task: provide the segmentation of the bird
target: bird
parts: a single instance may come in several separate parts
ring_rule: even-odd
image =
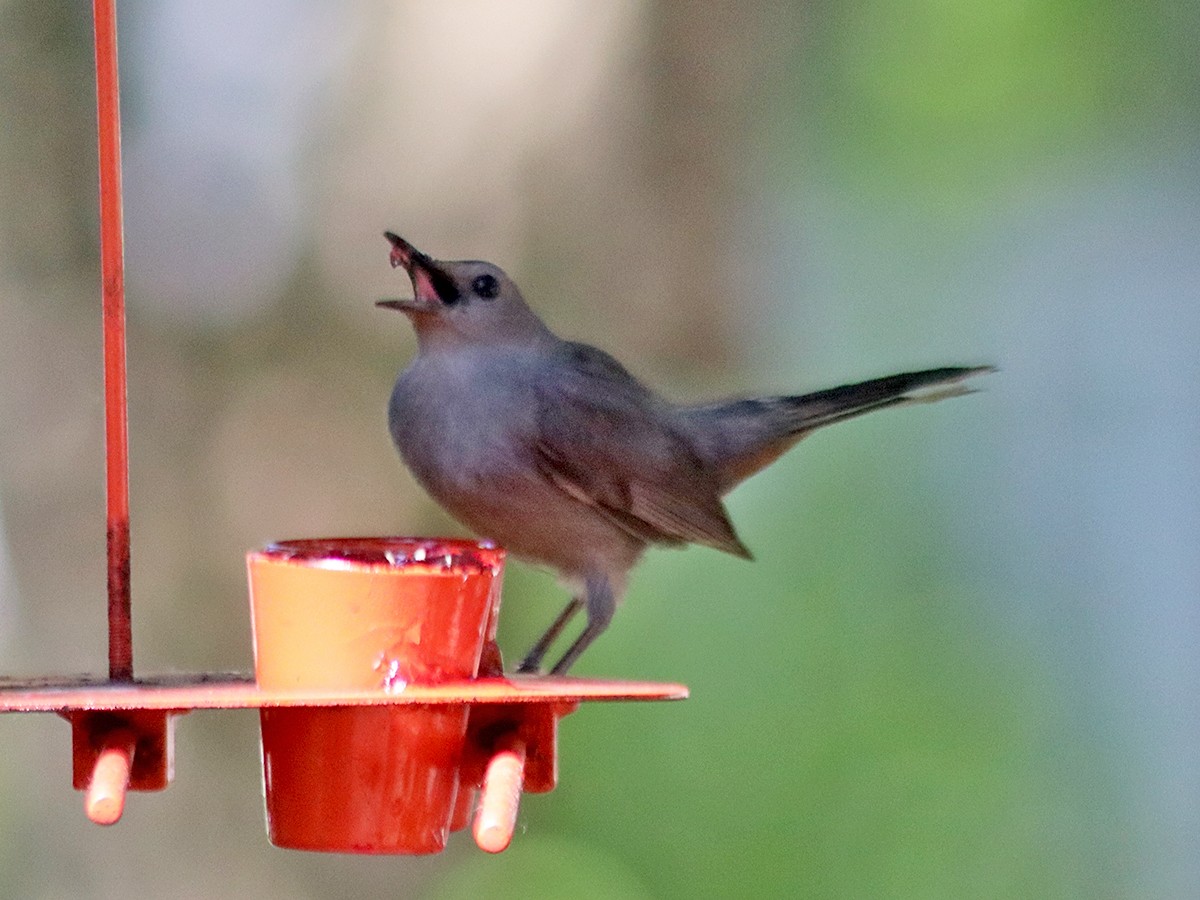
[[[749,560],[752,554],[736,533],[722,498],[814,430],[879,409],[971,393],[966,380],[992,370],[991,366],[943,367],[894,375],[795,396],[748,397],[701,404],[677,404],[648,388],[605,350],[559,337],[530,309],[514,281],[498,266],[479,260],[445,261],[432,258],[388,230],[391,267],[406,270],[414,297],[378,300],[376,306],[405,313],[416,333],[417,354],[396,380],[388,406],[389,431],[400,456],[427,493],[462,524],[516,556],[555,571],[571,591],[571,600],[517,666],[517,673],[542,673],[544,658],[572,620],[584,611],[585,624],[549,673],[562,676],[609,626],[633,569],[649,546],[703,545]]]

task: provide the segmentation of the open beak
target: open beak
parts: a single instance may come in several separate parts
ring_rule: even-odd
[[[383,233],[392,246],[390,260],[392,267],[403,267],[411,278],[415,296],[412,300],[394,299],[379,301],[376,305],[385,308],[394,309],[409,313],[420,312],[434,313],[457,302],[460,298],[460,293],[453,279],[438,262],[418,250],[402,238],[388,230]]]
[[[437,300],[437,293],[432,290],[421,291],[421,281],[426,282],[426,287],[432,287],[428,283],[427,267],[432,265],[433,261],[398,234],[384,231],[383,236],[391,243],[391,254],[389,258],[392,269],[404,269],[413,283],[413,293],[417,295],[411,300],[398,299],[378,300],[375,305],[384,310],[396,310],[402,312],[432,312]]]
[[[414,267],[431,264],[432,260],[398,235],[389,231],[385,231],[384,236],[392,245],[392,250],[390,256],[390,262],[393,268],[402,266],[411,276]]]

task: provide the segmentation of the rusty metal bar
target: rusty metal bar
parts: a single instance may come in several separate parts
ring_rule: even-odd
[[[109,678],[127,682],[133,677],[130,571],[127,398],[122,197],[121,182],[119,91],[117,64],[115,0],[93,0],[96,63],[99,166],[100,237],[102,282],[106,444],[108,635]]]

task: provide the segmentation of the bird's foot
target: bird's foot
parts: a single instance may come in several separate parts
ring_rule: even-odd
[[[515,674],[532,675],[538,675],[542,674],[541,655],[535,657],[533,653],[529,653],[517,666],[515,670]]]

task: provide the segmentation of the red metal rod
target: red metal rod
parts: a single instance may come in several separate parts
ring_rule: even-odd
[[[124,681],[132,680],[132,627],[131,618],[126,361],[119,96],[117,64],[115,0],[93,0],[96,61],[100,203],[100,240],[102,279],[106,441],[108,643],[110,679]]]

